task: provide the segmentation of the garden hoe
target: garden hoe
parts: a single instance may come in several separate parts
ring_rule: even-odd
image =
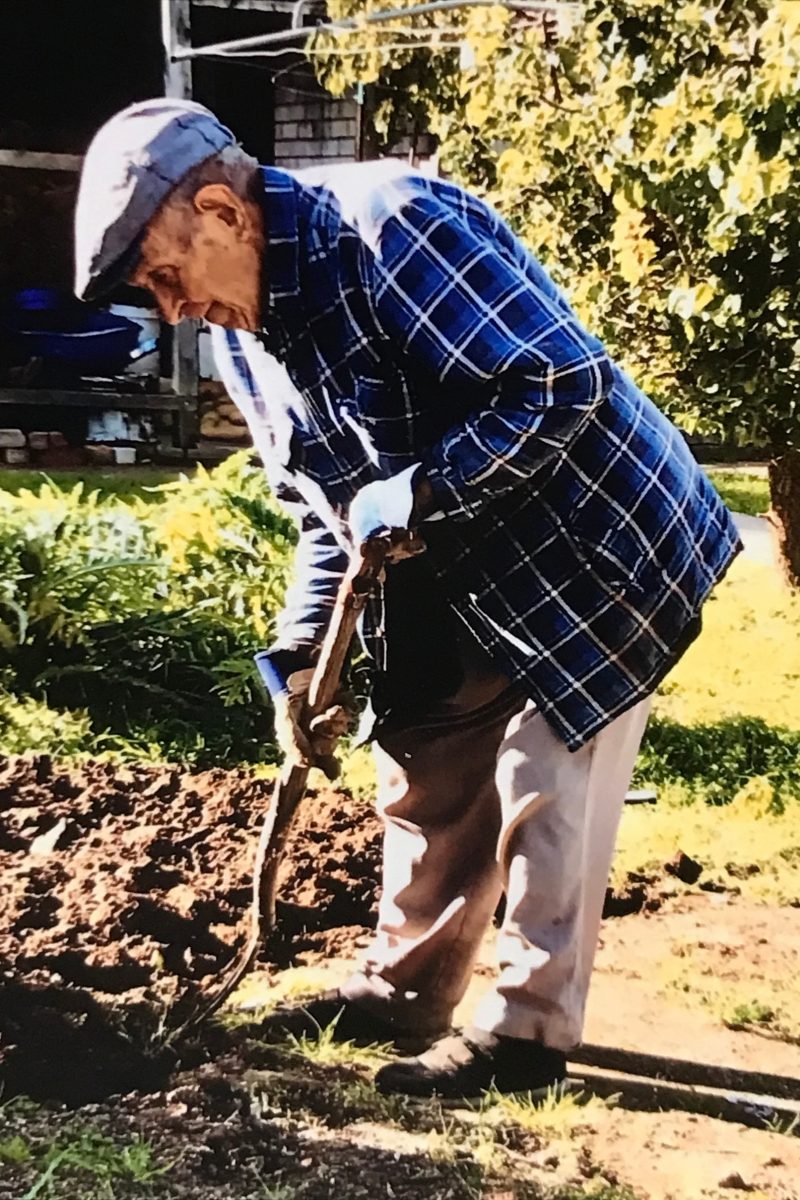
[[[190,1016],[167,1039],[173,1044],[206,1020],[222,1006],[252,966],[274,929],[276,886],[282,854],[294,815],[306,791],[309,768],[295,765],[284,768],[262,827],[254,862],[249,936],[241,952],[211,996],[201,997]],[[342,671],[356,628],[357,621],[373,589],[381,579],[386,558],[393,548],[388,537],[370,539],[353,558],[350,568],[341,585],[309,691],[311,717],[324,712],[332,705],[339,688]],[[405,551],[415,553],[422,549],[421,544]]]

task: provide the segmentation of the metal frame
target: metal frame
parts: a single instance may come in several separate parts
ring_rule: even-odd
[[[400,19],[468,8],[500,6],[510,11],[522,13],[564,11],[580,11],[582,5],[576,0],[496,0],[434,0],[403,9],[389,9],[363,15],[358,19],[350,18],[334,22],[325,22],[312,26],[305,26],[301,24],[302,10],[310,0],[297,0],[294,8],[292,24],[289,29],[197,47],[186,45],[174,48],[173,62],[182,62],[207,56],[224,55],[234,57],[256,51],[266,46],[278,45],[309,37],[317,32],[345,32],[358,29],[363,24],[378,24]],[[168,5],[170,0],[161,0]]]
[[[192,99],[192,69],[190,61],[179,61],[177,56],[191,41],[191,0],[161,0],[161,18],[162,40],[164,47],[164,92],[167,97],[182,99]],[[187,394],[197,398],[199,390],[198,323],[193,320],[186,320],[172,328],[172,367],[171,376],[173,392],[177,395]]]
[[[12,167],[24,169],[37,169],[54,171],[79,172],[82,166],[83,158],[79,155],[12,149],[0,149],[0,167]]]

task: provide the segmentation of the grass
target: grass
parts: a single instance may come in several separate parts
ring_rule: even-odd
[[[638,781],[656,786],[658,805],[625,808],[614,870],[616,884],[630,872],[658,872],[680,847],[703,864],[706,875],[718,876],[753,900],[800,904],[800,597],[786,589],[773,569],[740,557],[705,608],[703,632],[660,688],[637,768]]]
[[[737,887],[746,899],[765,903],[800,904],[800,803],[791,804],[781,813],[769,812],[767,797],[773,792],[769,784],[756,782],[742,790],[732,803],[722,808],[697,802],[695,794],[679,783],[660,787],[657,805],[625,807],[613,869],[613,882],[618,888],[630,873],[659,874],[680,848],[704,867],[704,879],[719,878],[729,887]]]
[[[491,1112],[494,1117],[548,1140],[554,1138],[567,1138],[591,1125],[593,1116],[606,1112],[611,1105],[610,1101],[579,1092],[574,1092],[557,1086],[548,1090],[545,1098],[536,1098],[529,1094],[503,1094],[493,1090],[487,1093],[481,1110]]]
[[[21,1165],[33,1159],[33,1151],[29,1142],[21,1136],[17,1134],[0,1141],[0,1163],[11,1165]]]
[[[258,1195],[260,1200],[294,1200],[294,1197],[299,1195],[298,1189],[289,1185],[279,1184],[274,1184],[270,1185],[261,1183]]]
[[[338,1040],[336,1036],[337,1017],[329,1026],[319,1028],[318,1032],[312,1035],[304,1034],[297,1036],[289,1033],[284,1044],[291,1055],[301,1058],[310,1063],[322,1066],[374,1066],[391,1058],[391,1049],[390,1045],[373,1044],[361,1045],[349,1040]]]
[[[770,725],[800,730],[800,595],[786,588],[773,568],[739,557],[704,608],[702,633],[660,689],[653,712],[685,725],[719,721],[728,717],[744,715],[760,718]]]
[[[375,794],[376,784],[376,777],[374,760],[370,749],[364,746],[353,749],[346,749],[340,754],[341,774],[336,786],[346,789],[356,799],[367,801],[371,801]]]
[[[676,947],[676,956],[661,966],[659,985],[662,993],[689,1009],[699,1008],[705,1011],[718,1023],[732,1030],[759,1033],[791,1044],[800,1045],[800,1017],[796,1003],[798,979],[790,974],[741,981],[720,971],[718,962],[703,965],[702,946],[681,944]]]
[[[775,1021],[777,1013],[773,1007],[759,1000],[737,1002],[723,1014],[723,1024],[732,1029],[741,1029],[749,1027],[770,1027]]]
[[[358,1118],[398,1125],[414,1124],[414,1117],[418,1118],[423,1110],[404,1096],[379,1092],[371,1079],[358,1079],[339,1084],[336,1089],[336,1105],[339,1109],[357,1114]]]
[[[75,1195],[113,1198],[115,1182],[136,1185],[148,1185],[169,1172],[175,1164],[158,1165],[151,1146],[141,1138],[135,1137],[127,1143],[120,1144],[90,1129],[76,1130],[73,1135],[38,1148],[27,1145],[19,1135],[2,1143],[8,1155],[10,1142],[16,1158],[3,1158],[4,1162],[22,1165],[35,1161],[38,1171],[36,1177],[19,1200],[37,1200],[51,1195],[57,1181],[62,1195],[64,1186],[69,1182]]]
[[[313,968],[297,967],[281,971],[279,975],[255,973],[247,976],[235,993],[214,1019],[226,1029],[259,1024],[283,1003],[301,1003],[321,993],[331,986],[330,972]]]
[[[180,473],[171,469],[141,466],[137,467],[110,469],[43,470],[0,468],[0,490],[15,494],[28,490],[38,493],[47,482],[53,482],[61,489],[70,490],[82,481],[86,491],[98,491],[102,498],[114,496],[124,501],[130,498],[158,501],[160,497],[153,489],[175,481]]]
[[[756,473],[709,469],[708,475],[726,505],[733,511],[750,515],[761,515],[767,512],[770,506],[769,483],[765,473]]]

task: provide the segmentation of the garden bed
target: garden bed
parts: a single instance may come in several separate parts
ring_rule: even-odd
[[[0,1077],[7,1091],[57,1097],[73,1103],[133,1087],[155,1085],[172,1063],[158,1052],[164,1032],[228,964],[247,934],[254,843],[273,785],[245,771],[182,772],[158,767],[121,767],[99,762],[67,768],[39,756],[8,759],[0,774],[0,866],[5,884],[0,923]],[[340,952],[350,926],[360,932],[374,920],[379,875],[380,829],[369,807],[329,791],[309,795],[292,835],[280,888],[279,922],[269,957],[281,964],[300,952],[323,953],[330,938]]]
[[[380,869],[380,826],[368,802],[330,789],[309,793],[287,848],[276,934],[265,956],[276,970],[269,982],[256,972],[239,998],[239,1007],[175,1047],[167,1036],[205,988],[210,990],[246,936],[254,844],[274,784],[250,770],[181,771],[176,768],[95,762],[66,766],[40,755],[0,760],[0,867],[6,885],[0,917],[0,1198],[80,1200],[319,1200],[401,1195],[411,1200],[581,1200],[673,1196],[695,1200],[695,1174],[708,1187],[729,1177],[778,1200],[792,1200],[798,1143],[775,1132],[747,1131],[683,1113],[615,1113],[594,1099],[585,1110],[563,1102],[541,1111],[523,1105],[446,1116],[435,1104],[412,1106],[376,1094],[369,1080],[378,1052],[360,1057],[353,1047],[266,1042],[258,1006],[342,978],[375,919]],[[792,910],[731,904],[655,870],[609,895],[609,914],[640,913],[608,925],[600,948],[589,1040],[796,1073],[796,1050],[779,1024],[762,1030],[765,1009],[739,1004],[741,956],[730,949],[747,945],[762,988],[797,956]],[[664,963],[684,966],[700,1008],[679,1010],[669,997],[684,997],[683,974],[665,996],[654,986]],[[692,1187],[661,1192],[659,1186],[688,1155],[694,1165]],[[483,959],[460,1020],[492,970]],[[722,1028],[716,1020],[736,1000],[737,1026]],[[635,1148],[644,1138],[651,1148],[640,1172]],[[722,981],[720,995],[699,987],[705,977]]]

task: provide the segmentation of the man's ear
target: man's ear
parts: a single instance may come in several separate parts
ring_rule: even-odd
[[[193,205],[196,211],[201,214],[206,213],[214,214],[228,226],[241,230],[246,227],[246,210],[243,202],[227,184],[206,184],[196,192],[193,198]]]

